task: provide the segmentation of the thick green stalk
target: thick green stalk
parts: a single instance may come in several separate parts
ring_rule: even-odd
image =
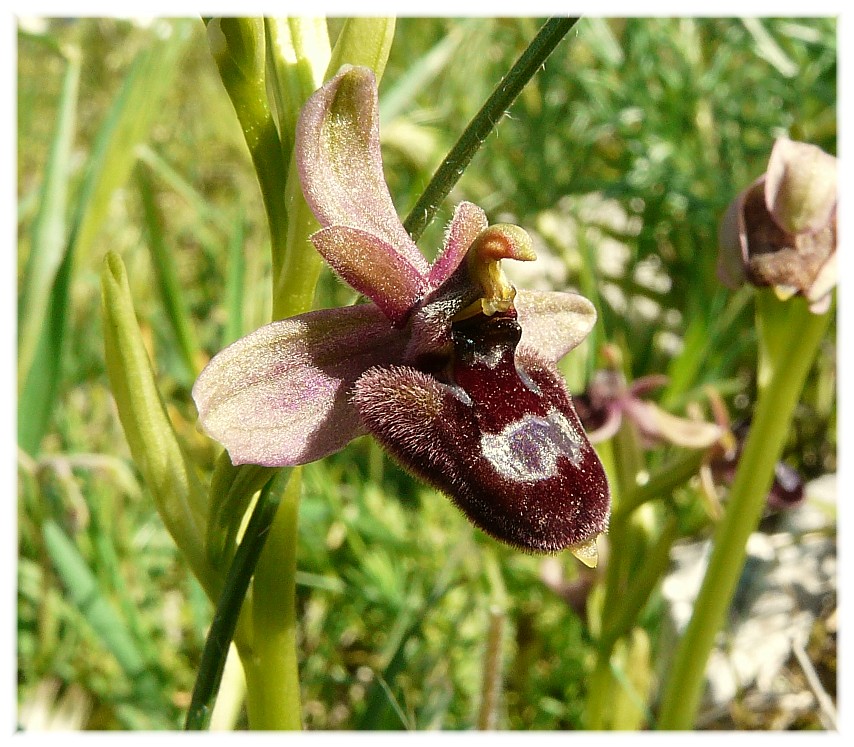
[[[708,568],[695,604],[693,615],[677,649],[673,666],[666,684],[657,727],[664,730],[683,730],[692,728],[704,685],[706,664],[714,639],[723,623],[744,564],[747,540],[757,526],[773,479],[774,467],[785,443],[794,409],[832,314],[812,315],[801,298],[769,306],[763,300],[758,307],[765,313],[786,314],[787,326],[772,325],[780,339],[764,350],[774,349],[778,353],[772,360],[760,362],[760,368],[768,373],[767,383],[761,390],[748,437],[730,493],[725,514],[717,529]],[[767,328],[771,319],[760,321],[760,328]]]
[[[254,730],[299,730],[302,726],[296,636],[296,601],[295,588],[298,515],[302,472],[298,468],[293,471],[268,534],[265,549],[258,560],[253,583],[251,618],[251,642],[240,649],[247,685],[247,705],[250,728]]]
[[[221,78],[232,102],[243,132],[258,179],[271,236],[273,260],[286,252],[288,216],[285,197],[287,185],[289,161],[284,160],[280,137],[267,97],[265,64],[266,58],[264,21],[260,18],[220,18],[206,21],[210,49],[219,69]]]
[[[254,569],[276,517],[287,472],[281,472],[274,478],[269,478],[257,501],[239,547],[229,568],[206,641],[185,726],[188,731],[207,728],[224,670],[228,648],[235,634],[243,603],[247,593]]]
[[[586,729],[599,730],[607,727],[609,706],[613,701],[615,690],[619,686],[610,667],[615,639],[603,637],[615,605],[624,593],[629,555],[627,544],[631,539],[629,522],[620,522],[610,527],[608,540],[610,551],[606,569],[604,598],[602,602],[596,665],[588,688],[588,698],[586,710]],[[609,480],[611,484],[612,501],[619,507],[622,503],[623,497],[636,486],[636,477],[643,464],[636,428],[631,422],[624,421],[611,443],[614,457],[610,462]]]
[[[502,79],[441,164],[404,223],[405,227],[416,242],[432,219],[441,202],[449,193],[483,143],[518,95],[562,39],[577,22],[579,18],[553,18],[548,20],[507,74]]]
[[[328,73],[330,54],[324,21],[316,19],[243,19],[206,20],[211,49],[243,130],[260,183],[271,234],[274,320],[306,312],[313,305],[314,289],[323,263],[307,238],[318,226],[303,198],[291,148],[300,107]],[[235,637],[247,681],[247,707],[251,729],[300,729],[301,721],[296,646],[295,580],[298,503],[301,473],[293,471],[285,499],[265,537],[266,547],[258,556],[248,616],[242,618]],[[234,468],[223,455],[217,467],[211,488],[213,508],[207,534],[207,552],[215,564],[227,560],[240,517],[267,470],[250,464]],[[346,23],[330,56],[338,63],[369,64],[381,75],[395,26],[391,19],[363,19]],[[279,115],[280,138],[267,98],[268,87],[273,91]],[[221,671],[227,648],[220,647],[216,667]],[[208,697],[215,697],[215,686]]]

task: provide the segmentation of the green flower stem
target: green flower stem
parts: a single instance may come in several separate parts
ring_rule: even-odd
[[[207,728],[225,665],[227,652],[236,630],[243,603],[257,562],[275,519],[280,502],[280,495],[287,475],[287,471],[278,473],[275,478],[270,478],[261,492],[233,561],[229,569],[205,645],[185,725],[186,730],[198,730]]]
[[[325,22],[319,19],[207,19],[210,47],[241,125],[258,176],[270,229],[274,321],[310,310],[322,263],[308,238],[319,227],[303,197],[292,150],[299,109],[328,72],[329,62],[372,65],[379,76],[384,68],[394,30],[394,19],[362,19],[345,24],[330,54]],[[242,573],[250,577],[257,559],[250,601],[238,624],[234,619],[223,630],[234,634],[247,683],[247,707],[251,729],[301,729],[300,700],[296,645],[295,578],[300,470],[294,470],[277,516],[264,535],[243,541],[259,544]],[[227,562],[239,522],[253,494],[270,470],[252,465],[232,466],[225,455],[218,462],[211,485],[211,518],[206,533],[208,559],[216,565]],[[221,639],[209,671],[221,674],[227,650],[226,639]],[[281,138],[266,96],[268,87],[276,100]],[[205,699],[212,702],[220,676],[212,678]],[[240,610],[232,605],[228,612],[233,619]]]
[[[248,649],[238,643],[246,677],[249,725],[252,730],[298,730],[302,727],[296,636],[296,603],[295,588],[298,514],[301,483],[301,470],[297,468],[292,472],[273,523],[270,527],[265,547],[258,560],[253,583],[251,616],[252,638]]]
[[[672,494],[675,489],[685,483],[692,477],[697,474],[702,464],[705,454],[705,450],[686,450],[683,454],[666,466],[657,471],[647,482],[628,491],[620,503],[611,514],[611,529],[627,521],[632,512],[649,501],[666,497]]]
[[[485,140],[521,91],[545,61],[560,41],[577,22],[579,18],[553,18],[548,20],[507,74],[500,82],[441,164],[428,185],[404,222],[404,226],[416,242],[432,219],[441,202],[448,194]]]
[[[278,258],[286,254],[288,218],[285,196],[287,187],[289,162],[283,158],[283,151],[276,124],[268,103],[265,70],[266,52],[264,22],[262,18],[218,18],[206,20],[210,49],[219,69],[221,79],[232,102],[244,135],[260,185],[263,202],[271,233],[271,243],[274,268]]]
[[[643,563],[624,596],[612,607],[609,619],[603,620],[600,638],[602,649],[612,649],[618,639],[630,631],[656,585],[668,568],[670,560],[670,550],[678,534],[678,523],[675,517],[670,516],[657,539],[645,554]]]
[[[708,568],[694,607],[694,613],[678,646],[673,666],[665,688],[657,728],[665,730],[692,729],[704,685],[706,664],[715,637],[723,623],[744,564],[747,540],[758,524],[773,477],[774,468],[786,440],[793,411],[832,314],[812,315],[801,298],[790,299],[784,307],[781,302],[769,303],[765,298],[758,305],[760,330],[772,323],[779,338],[771,348],[778,353],[772,359],[759,364],[768,374],[767,384],[761,389],[750,430],[730,493],[726,511],[717,529]],[[769,315],[786,315],[787,325],[775,325]]]
[[[611,658],[616,638],[604,636],[608,622],[612,617],[612,611],[623,593],[629,555],[627,546],[631,534],[629,522],[623,522],[610,526],[608,538],[610,550],[606,569],[604,597],[601,608],[596,664],[590,681],[586,711],[586,729],[599,730],[607,727],[609,710],[615,696],[615,689],[620,686],[613,674],[611,667]],[[636,485],[636,477],[642,465],[642,458],[636,430],[631,422],[624,421],[611,443],[612,452],[609,460],[612,499],[617,506],[621,505],[623,496]]]
[[[286,189],[289,217],[286,233],[287,252],[273,252],[272,278],[273,282],[273,320],[280,320],[309,310],[313,304],[315,289],[323,264],[321,257],[309,240],[309,236],[320,227],[303,197],[293,157]]]

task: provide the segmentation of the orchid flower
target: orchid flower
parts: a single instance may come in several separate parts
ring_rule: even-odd
[[[304,195],[321,228],[310,240],[336,273],[371,302],[303,314],[266,325],[217,354],[199,377],[193,391],[203,429],[227,448],[233,464],[298,465],[329,455],[367,431],[405,468],[448,495],[476,526],[503,542],[528,551],[552,552],[569,547],[585,562],[595,562],[595,539],[608,525],[609,493],[605,472],[581,425],[556,362],[585,338],[595,322],[596,312],[588,300],[573,293],[515,291],[500,267],[501,259],[533,260],[532,239],[516,225],[489,225],[482,209],[466,201],[457,206],[437,259],[429,265],[397,217],[383,174],[379,137],[377,87],[371,70],[347,65],[308,100],[299,118],[295,153]]]
[[[614,436],[622,424],[624,417],[633,422],[644,446],[651,447],[665,442],[689,448],[703,449],[710,446],[725,436],[725,429],[715,423],[678,417],[664,410],[653,402],[643,398],[646,393],[667,383],[667,377],[660,375],[652,375],[641,377],[628,384],[622,374],[614,370],[603,369],[596,372],[585,393],[575,398],[576,406],[592,444],[604,441]]]
[[[832,290],[837,282],[837,159],[813,145],[780,138],[774,143],[766,172],[732,202],[721,224],[718,275],[722,282],[734,288],[746,281],[758,286],[771,286],[782,300],[797,294],[805,296],[813,313],[824,313],[829,308]]]

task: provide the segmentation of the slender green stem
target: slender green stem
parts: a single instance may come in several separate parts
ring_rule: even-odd
[[[603,621],[603,628],[600,638],[602,648],[610,651],[618,639],[632,629],[638,616],[649,599],[656,585],[668,568],[671,548],[677,536],[678,523],[675,517],[670,517],[655,542],[645,554],[644,562],[637,574],[633,577],[632,582],[625,595],[618,600],[611,610],[609,618]]]
[[[432,219],[441,202],[448,194],[485,140],[511,104],[561,40],[577,22],[579,18],[553,18],[548,20],[507,74],[500,82],[439,167],[404,223],[405,227],[416,242]]]
[[[502,645],[506,615],[505,608],[498,606],[493,606],[489,612],[490,619],[484,656],[484,664],[480,706],[477,719],[477,729],[482,731],[495,729],[498,718],[498,702],[500,698],[502,689]]]
[[[252,639],[248,649],[241,645],[240,651],[247,682],[247,705],[250,729],[255,730],[300,730],[301,714],[296,635],[297,614],[295,589],[299,500],[301,487],[301,471],[298,467],[292,473],[275,520],[270,528],[265,550],[258,559],[252,591]]]
[[[776,332],[787,337],[773,347],[782,353],[769,363],[771,367],[767,385],[761,390],[751,427],[730,493],[726,512],[717,529],[708,568],[687,629],[678,646],[672,670],[665,688],[658,724],[658,729],[681,730],[692,728],[702,692],[707,660],[716,635],[723,623],[744,564],[747,540],[758,524],[773,477],[774,468],[784,445],[792,415],[809,371],[832,314],[811,315],[802,300],[797,298],[786,303],[798,305],[785,308],[789,323],[785,328],[776,327]]]
[[[624,498],[611,514],[611,527],[626,521],[633,511],[650,501],[671,495],[674,489],[686,482],[698,472],[705,454],[704,450],[691,450],[685,452],[672,462],[658,471],[645,483],[627,492]]]
[[[630,530],[628,521],[610,525],[609,534],[609,555],[605,575],[605,589],[599,625],[599,641],[596,664],[589,685],[586,712],[586,728],[593,730],[605,728],[608,721],[609,704],[613,703],[615,689],[619,687],[611,668],[611,658],[615,638],[604,639],[604,634],[613,609],[623,594],[628,573]],[[636,484],[636,477],[643,463],[636,429],[631,422],[624,421],[611,443],[612,451],[609,474],[611,485],[612,501],[618,506],[622,505],[623,498]]]
[[[281,142],[275,120],[269,106],[266,86],[264,21],[260,18],[217,18],[206,21],[211,50],[241,126],[259,183],[270,232],[274,268],[278,266],[287,252],[288,209],[286,203],[286,194],[290,161],[284,160]]]
[[[230,644],[233,639],[242,607],[258,558],[264,547],[280,503],[280,495],[284,473],[280,472],[276,477],[269,480],[260,495],[238,549],[228,571],[225,582],[206,641],[185,725],[185,730],[201,730],[207,727],[220,683]]]

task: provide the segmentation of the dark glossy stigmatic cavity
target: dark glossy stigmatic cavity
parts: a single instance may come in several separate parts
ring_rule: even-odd
[[[602,465],[585,436],[562,378],[553,367],[531,355],[516,354],[521,331],[513,311],[488,317],[480,314],[452,325],[453,353],[447,382],[410,367],[375,368],[362,377],[357,384],[354,402],[367,429],[407,468],[449,495],[475,525],[501,540],[524,549],[549,552],[589,541],[606,529],[609,501],[607,482]]]

